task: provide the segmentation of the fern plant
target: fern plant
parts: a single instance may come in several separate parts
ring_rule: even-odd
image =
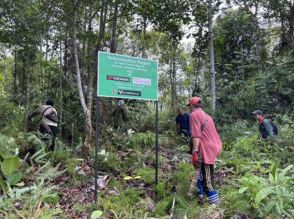
[[[31,180],[34,180],[34,185],[21,188],[17,187],[13,188],[9,188],[5,196],[0,196],[0,217],[2,216],[5,218],[30,218],[34,219],[43,218],[54,218],[57,216],[62,216],[62,210],[57,207],[53,209],[49,206],[52,202],[52,198],[53,194],[58,194],[54,191],[59,187],[51,185],[50,181],[63,174],[64,170],[60,171],[58,166],[52,167],[50,160],[37,170],[31,168],[27,169],[25,174],[29,175]]]
[[[293,185],[293,178],[287,175],[291,171],[293,171],[293,165],[288,166],[284,169],[278,169],[278,163],[274,163],[271,167],[267,179],[260,176],[247,176],[242,178],[241,181],[243,186],[239,189],[239,193],[243,194],[244,198],[248,198],[252,207],[253,207],[260,217],[263,217],[270,214],[274,214],[280,217],[285,217],[293,218],[294,216],[293,212],[290,210],[294,208],[293,196],[294,198]]]

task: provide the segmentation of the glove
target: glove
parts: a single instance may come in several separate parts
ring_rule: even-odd
[[[195,167],[199,167],[200,165],[199,159],[198,156],[198,152],[194,152],[192,156],[192,163],[194,166]]]

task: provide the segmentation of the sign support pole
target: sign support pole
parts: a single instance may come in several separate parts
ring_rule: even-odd
[[[158,153],[159,149],[158,140],[159,128],[158,119],[159,121],[158,114],[158,101],[155,101],[156,109],[156,128],[155,133],[156,131],[155,147],[155,185],[159,184],[158,183]]]
[[[97,192],[98,188],[97,182],[98,180],[98,158],[99,140],[99,98],[97,95],[95,99],[96,105],[96,137],[95,154],[95,164],[94,162],[95,170],[95,188],[94,195],[95,203],[97,206],[98,190]]]

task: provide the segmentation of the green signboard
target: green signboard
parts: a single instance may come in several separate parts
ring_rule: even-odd
[[[156,61],[116,54],[103,52],[98,52],[98,71],[97,84],[98,86],[97,95],[101,97],[112,97],[119,98],[136,99],[149,100],[158,101],[158,88],[157,65]]]

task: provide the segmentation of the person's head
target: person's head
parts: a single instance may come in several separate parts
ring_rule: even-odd
[[[49,105],[53,107],[54,105],[54,104],[53,100],[49,99],[46,101],[46,105]]]
[[[250,114],[259,122],[261,122],[264,118],[264,113],[260,110],[256,110]]]
[[[178,113],[181,115],[185,114],[184,113],[184,109],[181,107],[178,108]]]
[[[124,107],[125,103],[124,100],[119,100],[118,105],[120,107]]]
[[[189,106],[190,111],[191,111],[196,108],[201,108],[202,104],[202,99],[198,97],[194,96],[196,97],[193,97],[189,99],[189,103],[186,105]]]

